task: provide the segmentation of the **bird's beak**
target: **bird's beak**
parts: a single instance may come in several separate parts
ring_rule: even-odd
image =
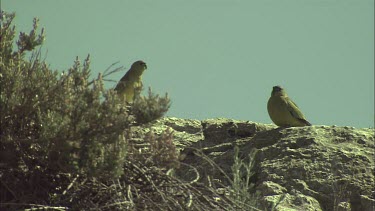
[[[144,66],[146,70],[147,68],[147,66],[145,62],[143,62],[142,65],[143,66]]]

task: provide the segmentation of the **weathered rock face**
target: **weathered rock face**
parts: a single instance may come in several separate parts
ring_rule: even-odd
[[[192,168],[198,169],[200,181],[213,186],[214,180],[220,180],[220,184],[230,184],[234,159],[234,147],[239,146],[241,158],[245,160],[250,159],[248,155],[255,150],[255,156],[251,158],[254,163],[252,170],[254,174],[251,178],[251,182],[255,184],[254,190],[259,194],[259,205],[264,209],[291,210],[374,210],[375,205],[374,174],[374,158],[375,154],[374,135],[375,129],[357,129],[350,127],[321,126],[282,128],[278,128],[274,125],[261,124],[247,121],[241,121],[226,119],[211,119],[202,121],[173,118],[163,118],[152,126],[157,132],[169,127],[174,133],[174,139],[176,144],[181,151],[182,162],[186,164],[176,171],[177,175],[186,180],[197,179],[197,173]]]

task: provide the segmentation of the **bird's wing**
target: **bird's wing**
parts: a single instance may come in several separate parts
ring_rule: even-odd
[[[311,127],[311,123],[307,121],[305,117],[302,113],[298,107],[296,103],[294,103],[289,97],[287,100],[287,108],[289,112],[290,112],[292,116],[302,122],[306,125],[310,125]]]
[[[285,101],[287,101],[287,108],[289,112],[290,112],[292,116],[298,119],[305,119],[304,115],[302,113],[296,104],[289,98]]]
[[[124,90],[128,82],[124,80],[120,80],[117,84],[115,88],[116,91],[120,90]]]
[[[119,90],[120,90],[123,85],[124,84],[120,81],[119,81],[116,86],[114,90],[118,91]]]
[[[130,75],[132,74],[128,73],[132,70],[130,69],[120,80],[116,86],[115,89],[116,91],[125,89],[125,88],[129,82],[130,78]]]

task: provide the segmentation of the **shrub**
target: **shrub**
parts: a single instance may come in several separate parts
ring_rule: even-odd
[[[163,131],[159,136],[150,128],[148,133],[145,136],[141,147],[135,146],[135,144],[129,141],[129,154],[128,158],[131,160],[136,160],[146,166],[151,167],[157,167],[163,170],[168,170],[174,168],[179,168],[179,152],[176,147],[176,146],[173,142],[173,132],[169,130]]]
[[[170,106],[170,100],[167,94],[163,97],[159,97],[159,95],[153,94],[151,90],[151,88],[149,88],[147,97],[138,95],[135,99],[133,106],[131,108],[131,113],[133,113],[135,117],[137,123],[143,124],[146,123],[151,122],[163,116],[168,110]]]
[[[90,56],[82,62],[77,58],[71,68],[62,72],[51,70],[42,57],[39,46],[43,43],[44,37],[43,29],[38,34],[38,20],[34,19],[32,30],[28,33],[21,32],[18,41],[14,42],[15,28],[11,26],[15,14],[1,13],[0,41],[0,154],[0,209],[17,210],[24,208],[39,208],[64,210],[68,209],[79,210],[95,209],[100,210],[148,209],[155,208],[175,210],[180,209],[205,210],[231,206],[231,201],[224,196],[219,196],[213,189],[197,184],[189,184],[166,175],[164,170],[179,167],[178,153],[173,142],[173,135],[171,131],[164,131],[158,136],[151,130],[142,141],[147,143],[149,148],[143,152],[135,151],[126,138],[131,136],[131,126],[146,127],[147,123],[151,122],[163,116],[170,107],[170,100],[167,95],[160,97],[149,90],[148,96],[139,96],[131,106],[124,104],[113,89],[105,90],[103,84],[104,79],[101,73],[91,81]],[[31,55],[28,60],[25,55]]]
[[[33,53],[29,61],[25,61],[25,51],[31,51],[41,44],[44,37],[43,33],[36,36],[38,20],[34,19],[33,28],[29,34],[21,33],[17,42],[18,50],[13,52],[11,43],[14,36],[14,28],[9,28],[14,16],[5,14],[4,26],[1,30],[1,77],[0,81],[1,89],[0,101],[1,109],[1,154],[13,154],[13,163],[18,165],[9,167],[16,168],[22,164],[28,169],[32,169],[37,166],[43,169],[53,169],[64,172],[86,174],[91,176],[106,177],[117,177],[122,173],[121,168],[126,152],[126,146],[124,136],[124,130],[130,126],[129,116],[125,111],[124,105],[120,104],[114,92],[103,89],[103,80],[101,76],[89,83],[90,71],[90,62],[89,57],[81,64],[78,58],[70,69],[59,76],[58,72],[50,70],[47,64],[41,60],[40,50]]]

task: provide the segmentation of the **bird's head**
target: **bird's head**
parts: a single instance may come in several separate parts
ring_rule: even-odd
[[[131,68],[133,69],[133,68],[138,70],[142,70],[142,71],[148,68],[147,67],[147,66],[145,62],[140,60],[138,61],[137,61],[133,63]]]
[[[271,96],[287,96],[287,95],[284,89],[280,86],[274,86],[272,91]]]

